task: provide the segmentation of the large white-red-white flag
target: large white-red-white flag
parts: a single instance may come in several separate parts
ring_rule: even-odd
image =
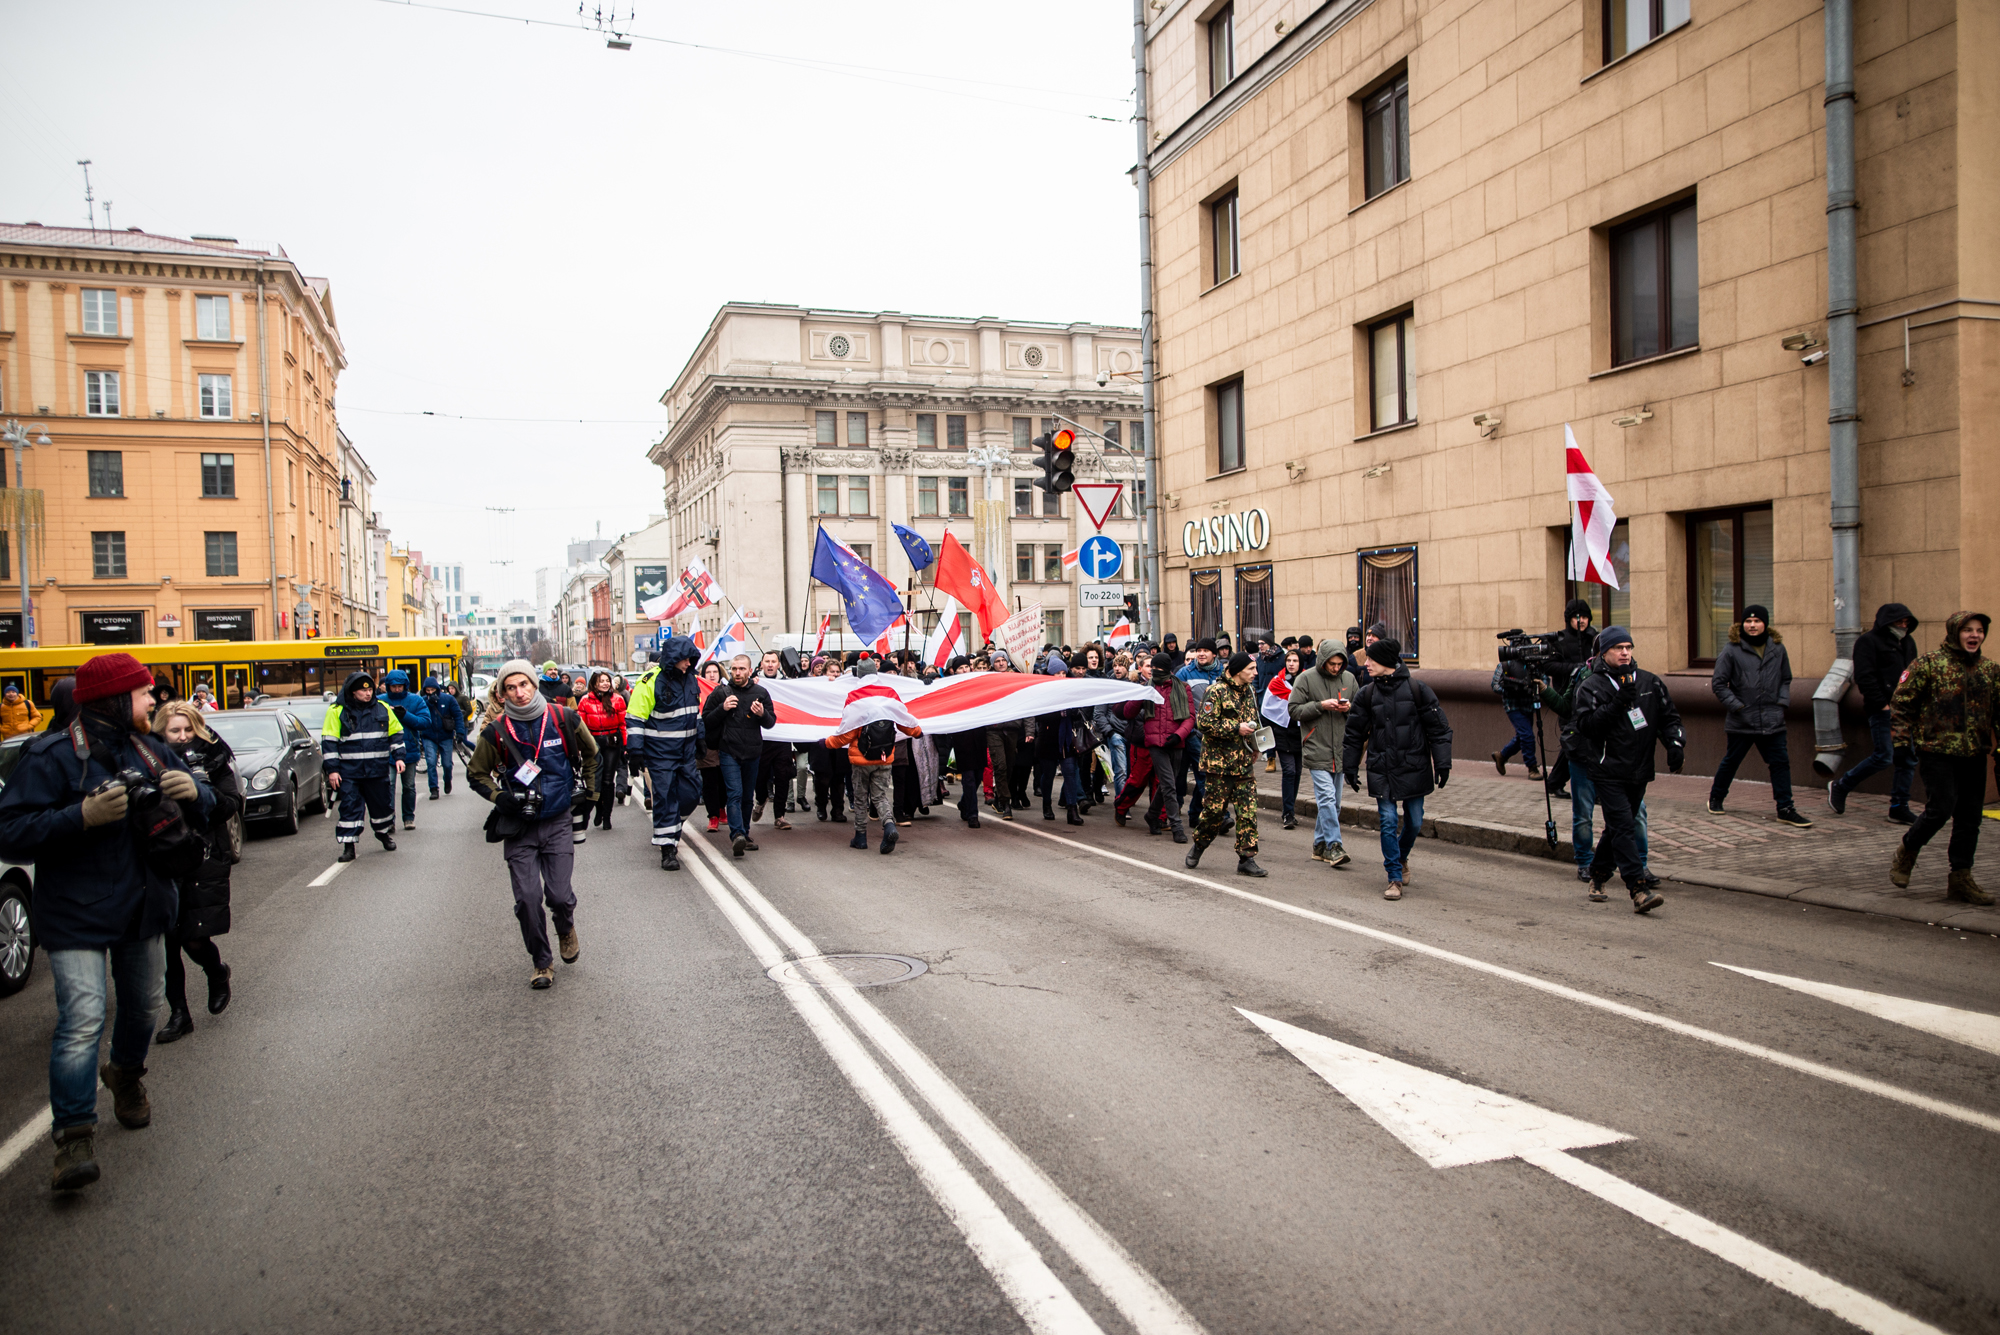
[[[774,699],[778,723],[763,734],[767,741],[811,742],[883,717],[914,724],[934,735],[965,732],[1032,716],[1135,700],[1157,700],[1157,691],[1141,683],[1105,678],[1073,678],[987,672],[945,677],[927,685],[917,678],[878,673],[866,677],[759,679]],[[710,686],[700,683],[704,698]]]
[[[1611,541],[1617,520],[1611,495],[1585,460],[1570,426],[1565,424],[1567,492],[1573,511],[1573,527],[1570,544],[1568,577],[1573,581],[1599,583],[1615,589],[1620,587],[1611,560]]]
[[[1105,636],[1105,645],[1115,651],[1128,647],[1134,636],[1134,630],[1128,617],[1121,616],[1119,620]]]

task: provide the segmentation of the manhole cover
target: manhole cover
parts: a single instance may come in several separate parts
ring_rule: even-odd
[[[905,981],[927,972],[927,964],[919,959],[891,954],[856,953],[852,954],[832,954],[813,958],[833,968],[844,985],[856,987],[877,986]],[[789,961],[767,970],[767,975],[775,981],[823,986],[830,985],[815,976],[823,971],[808,972],[802,966],[806,961]]]

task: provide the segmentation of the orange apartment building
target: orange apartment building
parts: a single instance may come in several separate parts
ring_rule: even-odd
[[[341,452],[334,410],[336,379],[346,362],[325,279],[308,277],[281,251],[245,250],[226,237],[177,238],[31,224],[0,224],[0,415],[42,427],[53,445],[25,453],[25,486],[42,493],[46,530],[27,552],[37,642],[44,643],[155,643],[173,638],[262,639],[369,631],[342,597]],[[19,644],[19,533],[0,547],[0,643]],[[294,611],[302,599],[312,607],[310,620]]]

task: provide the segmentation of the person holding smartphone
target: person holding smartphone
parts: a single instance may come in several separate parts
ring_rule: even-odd
[[[1340,820],[1340,771],[1348,717],[1358,683],[1348,668],[1348,654],[1332,649],[1317,664],[1300,672],[1293,682],[1288,711],[1300,730],[1301,763],[1309,775],[1317,810],[1314,832],[1313,857],[1337,869],[1353,861],[1343,848]]]

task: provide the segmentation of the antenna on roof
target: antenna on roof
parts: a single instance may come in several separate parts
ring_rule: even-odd
[[[629,6],[624,17],[625,28],[621,28],[615,2],[608,10],[599,2],[589,16],[595,30],[604,35],[608,49],[630,51],[632,43],[628,35],[630,27],[636,16],[636,11]],[[578,7],[579,21],[585,18],[585,5],[589,0],[580,0]]]
[[[95,225],[94,200],[88,170],[93,160],[77,160],[77,165],[83,168],[86,189],[85,191],[90,230],[94,233],[96,229]]]
[[[107,232],[115,230],[112,224],[112,214],[113,202],[107,199],[105,206],[106,216],[106,228]]]

